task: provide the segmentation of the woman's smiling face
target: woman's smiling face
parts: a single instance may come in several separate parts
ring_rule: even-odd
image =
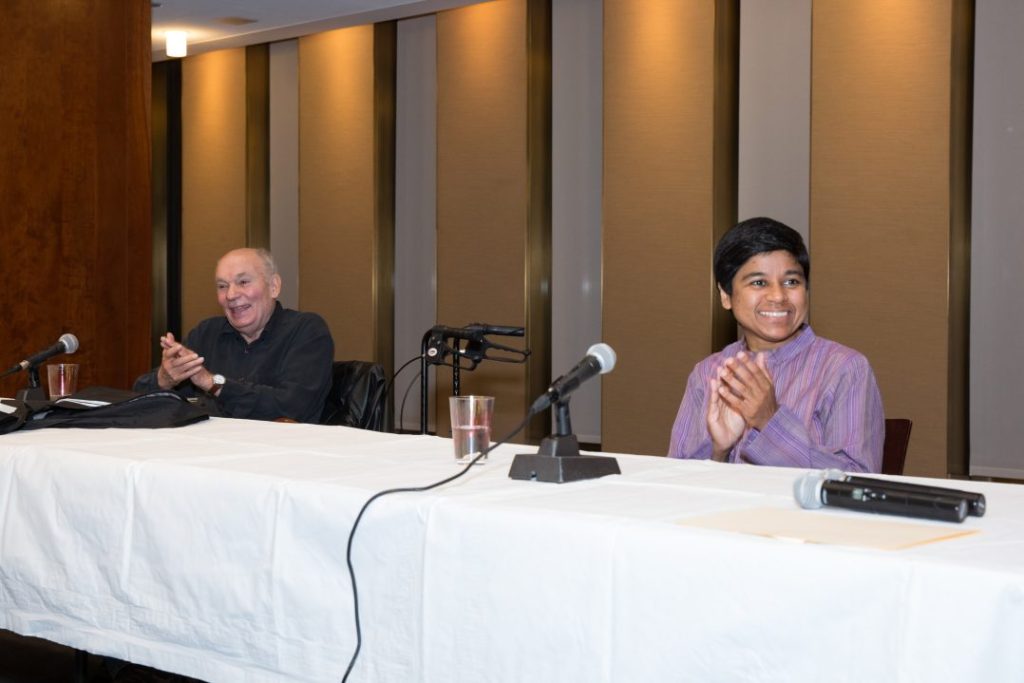
[[[747,346],[753,352],[769,350],[779,347],[793,338],[806,322],[809,304],[805,273],[794,255],[784,249],[755,255],[744,263],[733,278],[731,295],[719,289],[723,307],[732,311],[737,322],[743,331]]]

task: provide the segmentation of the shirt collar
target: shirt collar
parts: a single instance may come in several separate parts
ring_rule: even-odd
[[[773,366],[781,365],[800,355],[809,348],[815,338],[814,334],[809,324],[805,323],[802,328],[792,339],[781,346],[765,352],[767,363]],[[747,348],[745,339],[740,341],[740,349],[749,353],[753,353]]]

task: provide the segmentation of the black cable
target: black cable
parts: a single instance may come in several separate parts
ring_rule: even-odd
[[[426,486],[394,488],[381,491],[370,497],[363,505],[356,517],[349,535],[347,544],[346,559],[351,581],[354,619],[356,634],[356,644],[354,652],[342,679],[342,683],[347,681],[359,654],[361,647],[361,629],[359,613],[357,585],[352,560],[352,549],[355,533],[364,514],[370,505],[379,498],[387,494],[406,492],[420,492],[430,490],[451,482],[466,474],[480,459],[499,446],[505,443],[523,429],[534,415],[534,411],[530,410],[521,422],[507,435],[499,441],[483,450],[474,458],[459,472],[451,476]]]
[[[387,397],[390,390],[401,371],[414,362],[421,360],[422,355],[416,355],[401,365],[398,370],[394,373],[385,385],[384,394],[385,402]]]
[[[399,413],[399,429],[404,428],[404,407],[410,391],[422,374],[422,370],[420,370],[412,379],[404,392],[402,401],[401,401]]]
[[[383,392],[383,396],[381,400],[381,405],[385,406],[385,416],[389,414],[393,416],[393,410],[389,409],[390,404],[388,397],[396,379],[401,372],[412,363],[421,360],[422,355],[416,355],[401,365],[386,382]],[[386,418],[381,427],[382,432],[388,430]],[[392,425],[393,429],[400,430],[401,424],[397,428]]]

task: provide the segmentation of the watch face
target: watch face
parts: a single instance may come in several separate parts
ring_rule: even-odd
[[[224,385],[226,381],[225,376],[218,374],[213,375],[213,383],[216,385]]]

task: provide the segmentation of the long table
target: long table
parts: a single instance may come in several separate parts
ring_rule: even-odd
[[[777,511],[840,520],[900,521],[841,511],[796,511],[791,488],[800,470],[617,455],[623,475],[562,485],[508,479],[513,454],[536,449],[508,444],[461,479],[433,491],[385,496],[370,506],[357,534],[353,554],[365,641],[351,681],[890,681],[1024,681],[1024,487],[958,482],[987,496],[989,513],[959,525],[932,523],[938,531],[977,533],[899,550],[798,542],[686,523],[720,513],[759,515]],[[44,430],[0,436],[0,628],[214,682],[339,681],[355,645],[351,588],[345,562],[346,541],[355,516],[370,495],[387,487],[424,485],[457,472],[450,441],[432,436],[401,436],[334,427],[215,419],[184,428],[165,430]]]

